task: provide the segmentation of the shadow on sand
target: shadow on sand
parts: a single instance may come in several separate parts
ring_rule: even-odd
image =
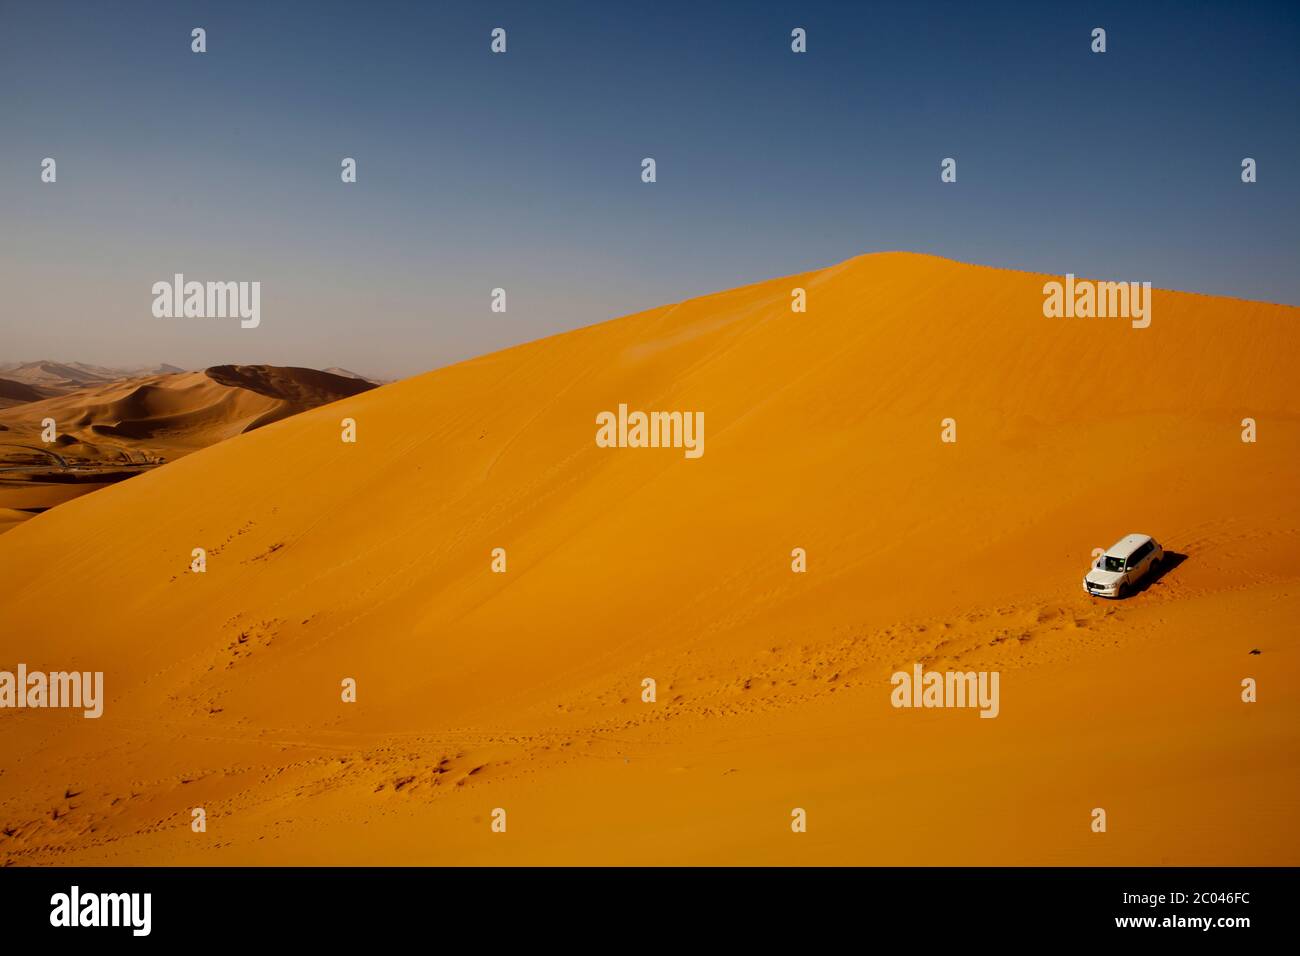
[[[1173,551],[1165,551],[1162,560],[1152,573],[1148,575],[1133,588],[1129,595],[1130,597],[1143,592],[1161,580],[1187,560],[1187,554]]]

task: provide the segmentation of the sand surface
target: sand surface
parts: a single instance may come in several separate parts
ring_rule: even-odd
[[[1300,309],[1156,290],[1152,325],[1042,317],[1042,276],[886,253],[642,313],[425,374],[275,422],[54,508],[0,535],[0,668],[104,670],[108,701],[98,721],[65,711],[0,711],[0,860],[9,863],[421,863],[1300,864],[1300,662],[1300,392],[1295,386]],[[891,708],[889,674],[922,661],[928,669],[999,670],[1001,714]],[[1093,600],[1079,588],[1093,551],[1132,531],[1154,534],[1175,557],[1159,580],[1124,602]],[[618,408],[705,411],[705,450],[596,448],[595,415]],[[790,312],[791,287],[808,289],[808,313]],[[193,547],[208,549],[207,573],[188,573]],[[340,442],[342,417],[357,419],[358,442]],[[191,832],[191,808],[207,809],[207,832]],[[1257,420],[1259,441],[1241,442],[1242,418]],[[808,572],[791,573],[794,547],[807,549]],[[1107,833],[1090,831],[1092,809],[1107,810]],[[792,809],[807,810],[808,832],[791,832]],[[1241,702],[1245,677],[1258,681],[1258,703]],[[492,549],[507,549],[507,572],[491,572]],[[946,417],[957,420],[958,442],[939,441]],[[342,679],[356,679],[357,703],[341,701]],[[507,810],[507,832],[491,832],[493,809]],[[657,702],[640,700],[645,677],[657,680]]]

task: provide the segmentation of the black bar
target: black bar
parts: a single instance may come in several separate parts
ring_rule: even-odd
[[[844,939],[914,938],[921,947],[940,940],[992,943],[1067,938],[1130,938],[1139,942],[1206,940],[1229,944],[1253,933],[1278,934],[1290,923],[1297,870],[1258,868],[791,869],[761,868],[623,869],[343,868],[10,868],[0,870],[0,917],[6,938],[103,940],[219,943],[281,937],[299,944],[375,943],[406,938],[446,947],[468,934],[493,948],[507,937],[523,934],[535,945],[584,941],[614,947],[657,939],[680,946],[682,933],[697,928],[718,939],[802,942],[807,949],[840,948]],[[70,895],[76,885],[83,907],[87,894],[149,893],[149,934],[135,937],[127,909],[116,927],[51,926],[55,894]],[[1127,920],[1152,920],[1148,925],[1119,924]]]

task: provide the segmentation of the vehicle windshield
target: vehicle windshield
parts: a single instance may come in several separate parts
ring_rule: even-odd
[[[1122,572],[1124,569],[1124,559],[1107,555],[1104,556],[1102,565],[1103,569],[1109,572]]]

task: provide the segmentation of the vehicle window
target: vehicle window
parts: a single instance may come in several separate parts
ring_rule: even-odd
[[[1120,572],[1124,570],[1124,559],[1107,555],[1103,558],[1105,570],[1111,572]]]
[[[1130,567],[1134,566],[1143,560],[1150,551],[1149,543],[1141,546],[1134,552],[1130,558],[1129,563]]]

